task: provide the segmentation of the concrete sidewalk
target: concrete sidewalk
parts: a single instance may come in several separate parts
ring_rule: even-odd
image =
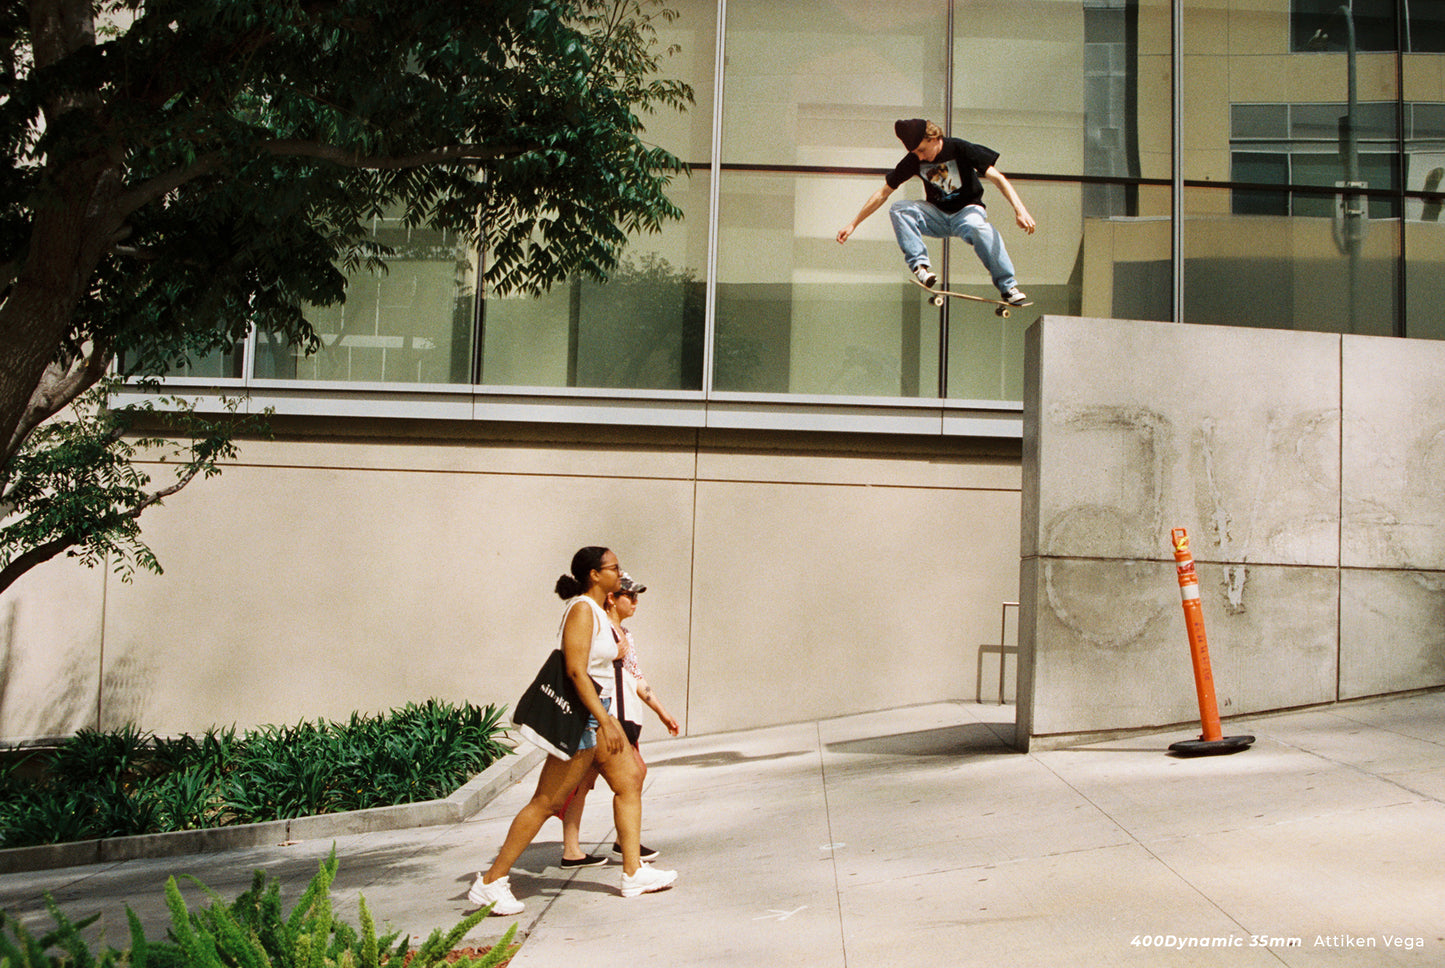
[[[1027,755],[1010,751],[1012,707],[944,704],[726,735],[643,744],[651,766],[645,798],[644,841],[664,852],[657,864],[680,871],[675,889],[630,900],[617,896],[618,867],[560,871],[560,825],[550,823],[511,875],[515,893],[528,907],[519,919],[492,918],[473,932],[469,944],[496,937],[514,921],[527,936],[513,968],[692,966],[1086,965],[1439,965],[1445,957],[1445,694],[1434,693],[1230,722],[1224,732],[1256,734],[1254,748],[1231,756],[1186,760],[1164,754],[1168,743],[1193,737],[1188,729]],[[337,838],[341,870],[333,893],[340,915],[355,924],[358,893],[378,918],[417,937],[451,926],[471,908],[464,895],[476,870],[488,863],[534,780],[529,776],[465,823]],[[130,903],[156,938],[168,920],[161,891],[168,874],[193,874],[227,900],[246,887],[257,866],[280,878],[292,903],[332,845],[329,841],[0,876],[0,906],[36,928],[49,923],[39,896],[49,890],[72,919],[99,909],[109,941],[125,944],[124,904]],[[598,790],[583,826],[584,838],[610,845],[608,798]]]

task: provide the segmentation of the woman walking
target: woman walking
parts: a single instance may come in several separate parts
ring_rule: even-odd
[[[638,650],[632,633],[623,623],[635,616],[639,596],[647,588],[623,572],[620,579],[620,589],[608,595],[606,611],[622,650],[618,661],[622,667],[620,675],[614,675],[614,682],[621,679],[623,695],[615,707],[621,717],[633,725],[632,745],[639,761],[640,777],[645,780],[647,769],[635,737],[641,733],[642,723],[639,706],[644,703],[651,707],[671,735],[677,736],[681,727],[664,706],[643,675],[638,659]],[[581,848],[580,823],[587,796],[598,774],[595,767],[586,776],[570,799],[561,817],[563,824],[563,851],[560,866],[565,869],[607,864],[607,855],[590,855]],[[659,852],[640,843],[640,858],[647,863],[657,858]],[[613,843],[612,856],[621,860],[622,851],[619,843]]]
[[[534,795],[514,819],[492,867],[478,874],[467,896],[473,904],[492,905],[491,915],[520,914],[525,906],[512,895],[509,882],[510,869],[552,814],[563,807],[568,797],[594,764],[613,792],[614,820],[623,862],[620,892],[626,898],[671,887],[677,872],[656,869],[641,862],[639,854],[642,776],[638,761],[618,720],[609,713],[614,691],[612,662],[619,656],[612,624],[603,608],[609,594],[620,590],[621,569],[617,557],[609,548],[583,547],[573,556],[570,574],[559,577],[554,590],[566,602],[560,636],[568,676],[591,717],[578,752],[567,761],[550,755],[543,766]]]

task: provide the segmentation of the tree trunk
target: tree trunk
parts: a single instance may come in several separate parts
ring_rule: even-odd
[[[58,180],[60,189],[37,207],[26,259],[0,309],[0,343],[8,350],[0,360],[0,460],[7,463],[23,439],[15,433],[21,427],[48,365],[58,358],[80,300],[119,225],[114,216],[106,217],[113,209],[115,172],[93,164],[94,173],[75,171]]]
[[[0,361],[0,464],[7,463],[27,434],[26,419],[49,364],[58,359],[77,307],[119,227],[114,204],[122,181],[117,163],[98,150],[94,155],[63,160],[45,159],[48,188],[37,201],[26,256],[0,306],[0,345],[7,349]],[[30,0],[28,6],[35,68],[44,68],[95,42],[92,0]],[[89,111],[100,130],[99,97],[73,93],[53,98],[45,105],[46,122],[54,124],[62,115],[77,111]],[[69,400],[53,401],[62,407]]]

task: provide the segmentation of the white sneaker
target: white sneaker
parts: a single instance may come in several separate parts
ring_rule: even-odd
[[[921,264],[913,269],[913,273],[918,280],[926,287],[931,288],[937,283],[938,276],[932,272],[929,264]]]
[[[642,864],[634,875],[623,874],[621,880],[621,893],[623,897],[632,897],[645,893],[657,892],[671,887],[677,877],[677,872],[657,869],[647,864]]]
[[[1021,305],[1027,302],[1027,296],[1015,286],[1010,288],[1008,291],[1002,294],[1002,299],[1011,305]]]
[[[491,905],[490,916],[506,916],[520,914],[524,909],[524,905],[513,896],[510,890],[508,876],[504,876],[489,884],[483,883],[483,875],[478,874],[468,893],[468,901],[481,907]]]

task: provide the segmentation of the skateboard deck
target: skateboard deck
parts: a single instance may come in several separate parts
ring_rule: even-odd
[[[1007,318],[1013,308],[1034,305],[1031,301],[1018,304],[1011,304],[1006,301],[946,290],[929,288],[916,278],[912,278],[913,283],[931,294],[930,302],[934,305],[940,307],[944,304],[944,297],[952,297],[996,305],[995,313],[1001,317]]]

